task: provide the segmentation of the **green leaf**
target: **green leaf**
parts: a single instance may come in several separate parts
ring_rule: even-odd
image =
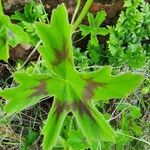
[[[33,1],[31,1],[31,2],[25,5],[23,13],[18,12],[20,11],[15,11],[15,14],[11,16],[11,19],[20,21],[21,22],[23,21],[27,23],[34,23],[36,20],[41,19],[43,22],[45,18],[42,6],[41,4],[37,4]]]
[[[108,30],[105,28],[100,27],[100,26],[105,19],[106,18],[106,14],[105,11],[101,11],[99,12],[98,12],[95,18],[94,18],[93,14],[89,13],[88,12],[88,16],[89,26],[83,25],[81,25],[79,26],[82,33],[82,36],[87,36],[85,35],[91,34],[91,41],[90,39],[91,44],[95,45],[93,46],[98,46],[98,42],[97,35],[106,35],[108,34]]]
[[[104,36],[108,34],[108,30],[105,28],[99,28],[98,32],[96,33],[99,35],[103,35]]]
[[[82,36],[88,36],[86,35],[90,34],[91,30],[88,26],[82,25],[80,25],[80,29],[82,32]]]
[[[39,133],[31,131],[30,130],[25,139],[25,142],[22,148],[22,150],[28,150],[28,149],[37,139],[39,135]]]
[[[99,70],[88,74],[83,74],[83,78],[85,78],[88,82],[89,80],[88,84],[94,89],[92,94],[91,94],[94,100],[101,100],[115,98],[122,98],[128,96],[128,94],[132,92],[132,91],[140,84],[138,83],[143,81],[143,77],[142,76],[138,74],[134,74],[130,73],[130,72],[119,75],[113,76],[111,74],[111,67],[107,66]],[[91,90],[90,92],[92,92]],[[89,94],[90,96],[90,93]]]
[[[139,118],[141,116],[141,112],[140,107],[134,106],[133,106],[129,109],[132,109],[130,111],[131,115],[133,118],[134,119]]]
[[[0,15],[4,14],[3,13],[3,9],[1,0],[0,1]]]
[[[5,112],[6,110],[9,115],[10,115],[15,112],[18,112],[24,109],[25,108],[35,104],[41,100],[43,98],[49,95],[46,88],[47,86],[47,84],[46,79],[47,81],[50,77],[46,75],[36,75],[38,74],[32,75],[33,76],[27,74],[23,72],[18,72],[20,73],[15,73],[14,77],[16,81],[18,81],[20,85],[14,88],[8,89],[5,90],[0,92],[1,96],[2,94],[4,98],[8,99],[8,103],[5,108]],[[17,90],[18,94],[14,94]],[[27,83],[29,84],[26,84]]]
[[[98,28],[106,18],[106,13],[103,9],[102,11],[98,12],[95,18],[95,26],[96,24]]]
[[[87,15],[88,17],[89,25],[93,25],[95,20],[94,17],[95,16],[91,13],[88,13]]]
[[[108,123],[104,118],[104,116],[99,112],[98,111],[91,103],[89,104],[85,104],[89,102],[84,101],[86,102],[82,103],[84,102],[79,102],[74,104],[74,110],[75,116],[77,120],[77,122],[83,133],[86,137],[88,142],[93,150],[98,149],[100,140],[101,141],[110,141],[115,142],[115,133],[114,131]]]
[[[9,56],[9,46],[11,43],[11,46],[15,46],[20,43],[25,44],[29,43],[30,38],[29,38],[28,34],[24,32],[22,28],[17,25],[11,23],[11,21],[9,17],[10,16],[7,16],[3,13],[1,1],[0,2],[0,47],[1,45],[2,49],[0,49],[0,59],[2,59],[6,61],[8,60]],[[15,38],[15,40],[12,39]]]
[[[72,130],[70,131],[69,132],[69,136],[68,134],[69,137],[67,141],[67,144],[74,150],[82,150],[88,148],[89,146],[86,141],[86,140],[81,131],[77,130],[78,131]]]
[[[0,60],[2,60],[7,61],[9,57],[9,52],[8,54],[9,47],[7,42],[3,42],[5,41],[2,39],[0,39],[0,48],[1,46],[0,50],[1,50],[0,56]]]
[[[120,15],[116,25],[113,27],[109,27],[110,31],[110,37],[108,43],[109,50],[112,56],[111,58],[110,56],[110,63],[116,65],[114,66],[118,66],[124,64],[128,65],[132,69],[144,67],[147,61],[148,62],[150,58],[149,51],[149,44],[147,43],[143,44],[143,40],[147,41],[148,38],[150,34],[149,25],[150,16],[148,12],[146,11],[147,9],[143,6],[146,6],[146,2],[142,0],[125,0],[124,7],[125,7],[124,11],[122,11]]]
[[[56,102],[58,101],[56,100],[53,105],[49,114],[46,123],[45,121],[45,125],[43,129],[44,138],[43,141],[43,146],[44,150],[50,150],[54,147],[56,142],[57,142],[61,129],[63,125],[63,123],[67,114],[65,103],[60,102]]]
[[[40,49],[40,52],[47,63],[48,67],[56,73],[63,74],[61,73],[65,73],[64,76],[66,73],[66,68],[67,66],[71,68],[74,70],[72,66],[73,62],[73,52],[71,38],[71,33],[72,29],[70,23],[69,25],[68,19],[67,10],[62,7],[58,6],[58,10],[54,10],[52,15],[52,19],[51,24],[47,25],[42,23],[37,23],[37,32],[38,34],[42,40],[44,46]],[[62,67],[63,69],[65,71],[62,71]],[[61,17],[61,21],[60,19]]]
[[[43,98],[49,96],[54,96],[55,99],[47,120],[45,123],[43,131],[44,137],[43,144],[44,150],[51,150],[55,145],[57,141],[64,121],[66,116],[70,111],[74,114],[79,126],[81,130],[88,142],[92,150],[99,149],[101,140],[115,142],[115,131],[111,128],[110,124],[106,121],[104,117],[96,108],[93,104],[93,101],[109,99],[110,98],[121,98],[126,96],[136,88],[143,81],[143,77],[139,75],[130,73],[126,73],[119,75],[111,75],[111,67],[104,67],[99,70],[95,72],[88,73],[76,72],[73,60],[72,35],[72,27],[69,23],[68,19],[68,15],[65,5],[60,5],[53,11],[50,24],[46,25],[42,23],[37,23],[36,28],[37,32],[43,43],[43,45],[39,51],[47,65],[48,70],[46,74],[29,74],[21,72],[14,74],[15,80],[19,82],[19,86],[10,89],[6,89],[0,92],[0,95],[7,99],[8,103],[4,109],[10,114],[21,111],[25,108],[33,105],[39,102]]]
[[[6,37],[6,33],[7,35],[6,30],[6,26],[3,25],[0,29],[0,34],[1,32],[0,37],[0,49],[1,47],[0,52],[0,60],[2,60],[7,61],[9,56],[9,52],[8,54],[9,48],[8,43]]]
[[[20,43],[22,42],[23,43],[29,43],[29,38],[28,34],[24,32],[22,28],[17,25],[11,23],[10,18],[8,16],[4,15],[2,15],[0,14],[1,19],[0,22],[1,23],[5,25],[6,27],[7,25],[7,28],[11,30],[17,37],[18,38]]]

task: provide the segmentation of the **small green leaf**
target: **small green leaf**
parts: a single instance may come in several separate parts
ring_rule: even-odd
[[[106,14],[105,11],[100,11],[102,12],[98,12],[95,18],[95,20],[93,14],[89,13],[88,12],[88,16],[89,26],[84,25],[80,25],[80,29],[82,33],[82,36],[87,36],[85,35],[91,34],[91,38],[90,43],[94,45],[94,46],[98,46],[98,42],[97,35],[106,35],[108,34],[108,30],[106,28],[100,27],[100,26],[105,19],[106,18]]]
[[[97,26],[98,28],[106,18],[106,13],[103,9],[102,11],[98,12],[95,18],[95,23]]]
[[[89,146],[86,141],[86,139],[83,135],[81,131],[77,130],[79,131],[70,130],[72,131],[69,131],[69,136],[68,134],[69,137],[67,141],[67,144],[74,150],[82,150],[88,148]]]
[[[88,17],[89,25],[94,25],[94,20],[95,22],[94,15],[92,13],[88,13],[87,15]]]
[[[39,135],[39,133],[31,131],[30,130],[25,139],[25,142],[22,148],[22,150],[28,150],[28,149],[37,139]]]
[[[130,111],[131,115],[133,118],[134,119],[139,118],[141,116],[141,112],[140,107],[134,106],[133,106],[129,109],[132,109]]]

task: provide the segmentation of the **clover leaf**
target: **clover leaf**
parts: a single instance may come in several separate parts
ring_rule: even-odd
[[[36,24],[36,28],[37,32],[43,43],[43,45],[39,51],[46,63],[47,67],[50,71],[45,74],[38,74],[36,73],[32,74],[28,74],[24,72],[19,72],[14,74],[14,77],[17,82],[19,82],[19,86],[1,91],[0,94],[3,97],[8,100],[8,104],[6,105],[5,109],[8,114],[12,114],[20,111],[41,101],[45,97],[50,96],[54,96],[54,100],[53,105],[50,110],[48,117],[44,125],[42,133],[44,134],[43,145],[44,150],[51,150],[55,145],[58,139],[64,121],[68,113],[71,111],[74,115],[81,130],[92,150],[95,150],[99,148],[100,141],[108,141],[115,142],[115,132],[112,128],[108,122],[104,117],[102,113],[97,110],[94,104],[94,101],[103,100],[111,98],[121,98],[127,96],[131,92],[142,82],[143,78],[141,75],[129,73],[125,73],[120,75],[111,75],[111,67],[106,66],[97,71],[92,72],[88,73],[77,72],[75,69],[73,57],[72,36],[72,25],[69,24],[68,18],[68,14],[64,4],[57,6],[57,9],[53,10],[50,24],[38,23]]]

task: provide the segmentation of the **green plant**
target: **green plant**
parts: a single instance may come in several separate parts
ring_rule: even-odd
[[[119,17],[119,19],[115,27],[109,27],[110,34],[110,38],[108,42],[108,47],[112,57],[110,57],[110,61],[115,65],[128,64],[129,67],[134,68],[139,68],[145,65],[145,61],[146,62],[149,60],[150,56],[149,52],[150,48],[149,44],[148,44],[150,32],[150,12],[149,14],[150,5],[143,0],[126,0],[124,6],[126,9],[122,11]]]
[[[24,32],[21,27],[17,26],[19,25],[12,24],[10,18],[3,13],[3,9],[2,7],[1,0],[0,1],[0,19],[1,17],[0,22],[0,48],[1,46],[0,53],[0,59],[7,61],[9,57],[9,46],[15,47],[16,45],[20,43],[25,44],[29,43],[29,39],[30,39],[27,33]]]
[[[102,43],[100,46],[99,41],[97,37],[99,35],[103,35],[103,36],[108,34],[108,29],[107,29],[104,27],[100,27],[100,26],[105,19],[106,18],[106,14],[105,11],[101,11],[96,14],[95,18],[94,19],[94,15],[90,13],[88,13],[88,20],[89,24],[88,26],[86,25],[81,25],[79,26],[80,28],[81,33],[83,37],[84,37],[90,34],[90,39],[88,43],[87,50],[90,58],[89,60],[90,64],[100,64],[101,59],[101,55],[103,46]]]
[[[98,46],[98,42],[99,44],[97,37],[99,35],[106,35],[108,34],[108,30],[106,28],[102,27],[100,27],[100,26],[105,19],[106,15],[105,11],[101,11],[99,12],[98,12],[95,18],[94,18],[93,14],[89,13],[88,12],[88,16],[89,26],[83,25],[81,25],[79,26],[82,33],[82,36],[87,36],[88,34],[92,35],[90,37],[90,44],[96,46]]]
[[[43,5],[41,4],[37,4],[33,1],[31,1],[31,2],[25,5],[24,10],[23,12],[15,11],[15,15],[14,13],[11,17],[12,20],[14,20],[18,21],[17,25],[19,26],[25,31],[29,34],[30,38],[30,43],[34,46],[39,40],[37,33],[36,35],[35,26],[35,22],[37,21],[42,22],[46,22],[47,17],[47,13],[46,15],[43,9]]]
[[[46,17],[43,11],[43,6],[40,4],[35,4],[35,2],[33,1],[25,5],[23,13],[18,12],[20,11],[15,11],[15,14],[11,16],[11,19],[21,21],[22,23],[22,21],[30,23],[33,23],[38,20],[38,21],[43,22],[44,22]]]
[[[39,133],[31,131],[30,130],[25,139],[25,140],[24,144],[22,148],[22,150],[28,150],[33,143],[35,142],[39,135]]]
[[[100,69],[100,70],[88,73],[80,73],[75,70],[73,59],[73,53],[72,42],[71,38],[75,27],[69,24],[67,12],[65,7],[63,4],[59,6],[54,10],[51,19],[51,23],[47,25],[43,23],[36,23],[36,29],[38,34],[42,41],[43,45],[40,47],[39,51],[46,63],[48,69],[48,73],[36,74],[38,73],[28,74],[25,72],[16,72],[14,75],[15,80],[19,82],[19,86],[10,89],[6,89],[0,92],[1,96],[8,100],[8,103],[5,108],[5,111],[10,115],[16,112],[20,112],[20,111],[41,101],[45,97],[50,96],[54,96],[55,98],[54,102],[44,126],[42,133],[44,134],[43,145],[44,150],[49,150],[53,148],[57,141],[64,121],[68,113],[68,112],[72,111],[76,119],[77,123],[86,139],[91,149],[94,150],[99,149],[102,141],[106,141],[115,142],[115,132],[112,128],[108,122],[100,112],[95,108],[94,103],[98,100],[104,100],[112,98],[119,98],[127,96],[133,90],[142,82],[143,78],[141,75],[135,74],[130,73],[130,72],[118,75],[111,75],[111,67],[107,66]]]
[[[81,72],[86,71],[87,71],[87,68],[89,65],[90,64],[89,59],[87,55],[88,52],[87,51],[83,52],[82,53],[80,48],[74,48],[74,55],[73,53],[74,57],[74,63],[76,67],[76,68],[79,72],[83,71]]]

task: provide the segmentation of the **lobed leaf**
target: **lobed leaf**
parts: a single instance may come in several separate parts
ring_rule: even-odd
[[[76,71],[74,66],[73,59],[72,43],[71,39],[72,33],[72,28],[68,20],[68,15],[65,6],[62,4],[57,7],[53,12],[51,19],[51,23],[48,25],[41,23],[36,23],[36,28],[37,32],[43,43],[43,45],[39,51],[46,62],[48,70],[50,70],[48,74],[36,74],[30,75],[23,72],[19,72],[14,75],[15,80],[19,82],[19,86],[10,89],[6,89],[0,92],[0,95],[7,99],[8,99],[8,103],[4,109],[10,114],[21,111],[25,108],[37,103],[43,98],[49,96],[54,96],[55,98],[54,102],[49,114],[43,130],[44,137],[43,144],[44,150],[51,150],[55,145],[59,136],[64,120],[68,112],[72,111],[74,114],[79,126],[86,138],[92,150],[99,149],[99,145],[100,141],[115,141],[115,132],[104,118],[102,114],[97,110],[93,104],[92,100],[103,100],[111,98],[121,98],[126,96],[136,88],[142,81],[143,77],[137,74],[127,73],[115,76],[111,75],[111,67],[104,67],[97,71],[89,73],[80,73]]]
[[[86,102],[81,102],[79,103],[74,103],[73,108],[74,108],[74,112],[77,122],[83,133],[86,137],[89,144],[92,149],[93,150],[97,150],[99,147],[99,142],[102,141],[111,141],[115,142],[115,133],[114,131],[106,120],[105,120],[103,115],[97,110],[93,104]]]
[[[143,78],[141,75],[137,74],[130,73],[130,72],[118,75],[113,76],[112,74],[111,76],[111,67],[107,66],[106,66],[97,71],[89,73],[90,74],[83,74],[82,77],[88,81],[87,85],[89,85],[87,88],[87,93],[91,96],[87,96],[86,99],[90,99],[91,98],[95,100],[100,100],[116,98],[122,98],[128,96],[128,94],[132,92],[143,80]]]
[[[61,129],[63,125],[63,123],[67,114],[65,103],[63,103],[59,101],[59,103],[55,101],[46,121],[45,125],[43,129],[44,138],[43,141],[43,148],[46,150],[51,150],[55,145],[58,139]]]
[[[50,77],[46,75],[36,75],[38,74],[30,75],[26,74],[28,73],[21,72],[20,73],[16,73],[14,76],[15,80],[19,82],[21,84],[18,86],[10,89],[6,89],[2,91],[0,91],[0,95],[4,97],[4,98],[8,100],[8,103],[5,108],[5,111],[10,115],[16,112],[19,112],[27,107],[31,106],[39,102],[43,98],[49,95],[48,91],[47,90],[47,81],[50,81]]]
[[[73,54],[71,37],[71,33],[72,29],[71,26],[68,21],[68,16],[67,11],[64,5],[63,4],[59,6],[58,7],[57,9],[53,11],[51,19],[51,23],[48,25],[41,23],[37,23],[37,27],[36,27],[38,35],[40,36],[44,45],[40,50],[40,52],[45,60],[49,68],[53,71],[58,74],[58,73],[61,74],[61,68],[65,68],[63,70],[67,71],[67,66],[71,67],[73,63]]]
[[[100,11],[100,13],[99,11],[94,19],[94,15],[90,13],[88,13],[88,16],[89,26],[84,25],[80,25],[80,29],[82,33],[82,36],[87,36],[85,35],[91,34],[91,38],[90,43],[95,46],[98,46],[98,42],[99,42],[97,38],[97,35],[106,35],[108,34],[108,30],[106,28],[102,27],[100,27],[100,26],[105,19],[106,18],[106,14],[105,11]]]

